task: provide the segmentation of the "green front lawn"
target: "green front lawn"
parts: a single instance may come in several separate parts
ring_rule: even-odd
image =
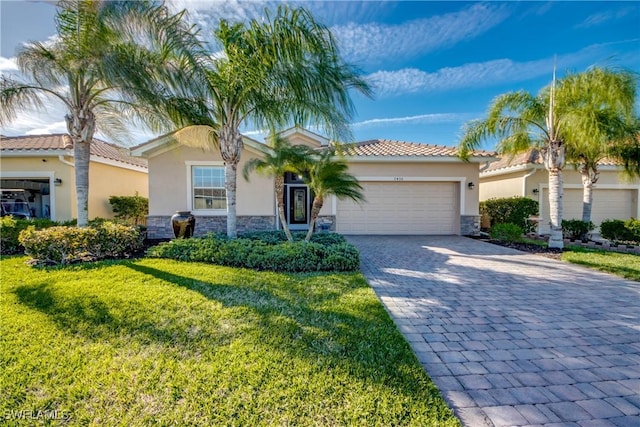
[[[629,254],[585,249],[573,247],[569,250],[562,253],[562,260],[573,263],[578,264],[620,276],[631,280],[640,281],[640,256]]]
[[[455,426],[459,425],[361,274],[277,274],[160,259],[106,262],[62,268],[40,269],[25,266],[25,256],[1,259],[0,412],[6,420],[37,415],[37,410],[69,417],[68,425],[265,425],[300,425]]]

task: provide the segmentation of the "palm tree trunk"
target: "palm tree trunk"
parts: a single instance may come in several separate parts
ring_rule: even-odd
[[[562,172],[565,162],[565,148],[562,142],[553,139],[549,141],[548,146],[541,150],[545,166],[549,175],[549,197],[550,219],[550,236],[548,244],[550,248],[563,248],[562,222],[563,212],[563,187]]]
[[[549,170],[549,196],[550,218],[550,236],[548,244],[549,248],[563,248],[562,222],[563,210],[563,187],[562,170],[560,169]]]
[[[599,177],[599,173],[595,165],[590,168],[589,166],[582,164],[579,169],[583,186],[582,222],[590,222],[591,218],[593,202],[593,186],[597,181]]]
[[[226,164],[225,169],[225,184],[227,204],[227,236],[230,238],[237,238],[237,219],[236,204],[237,196],[236,198],[237,180],[237,164],[232,163],[230,164]]]
[[[88,227],[89,174],[90,156],[90,150],[91,144],[95,130],[95,117],[91,111],[77,111],[65,116],[68,132],[73,143],[74,151],[74,163],[76,187],[77,219],[77,227]]]
[[[286,236],[288,241],[292,242],[293,238],[289,229],[288,226],[285,213],[284,202],[285,191],[284,190],[284,176],[280,174],[275,176],[274,183],[274,187],[276,196],[278,215],[284,232]]]
[[[228,125],[224,125],[220,128],[219,135],[219,140],[221,155],[225,163],[225,183],[227,206],[227,236],[230,238],[237,238],[237,232],[236,192],[237,184],[237,168],[242,150],[243,146],[242,136],[236,127],[232,124]]]
[[[314,231],[316,221],[319,215],[319,213],[323,205],[323,197],[316,195],[314,198],[311,211],[310,218],[309,229],[304,241],[310,241]]]

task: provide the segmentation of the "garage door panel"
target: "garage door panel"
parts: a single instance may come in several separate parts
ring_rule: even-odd
[[[597,189],[593,189],[592,216],[592,222],[598,227],[602,221],[609,219],[627,219],[635,216],[637,211],[636,190],[626,189]],[[580,188],[565,188],[563,192],[563,219],[582,219],[582,204],[583,190]],[[540,234],[547,234],[550,232],[549,223],[550,220],[548,198],[548,189],[543,189],[540,201],[541,220],[540,229]]]
[[[362,183],[366,200],[362,206],[349,200],[339,200],[337,206],[337,231],[346,234],[459,234],[458,225],[459,215],[457,191],[459,184],[452,182],[368,182]]]

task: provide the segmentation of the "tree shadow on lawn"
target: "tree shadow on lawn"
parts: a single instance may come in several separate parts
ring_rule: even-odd
[[[362,304],[348,312],[333,308],[331,303],[361,289],[369,289],[364,280],[350,279],[339,285],[339,292],[320,293],[307,302],[303,301],[304,291],[293,286],[290,290],[283,286],[278,289],[279,296],[266,289],[252,289],[250,284],[231,285],[214,283],[174,274],[134,262],[128,261],[120,264],[139,273],[149,275],[164,282],[197,292],[209,300],[218,302],[225,308],[233,309],[231,313],[207,312],[200,319],[200,325],[190,325],[173,318],[167,321],[168,315],[185,310],[184,303],[173,301],[174,306],[165,305],[162,312],[135,306],[137,301],[114,300],[103,300],[99,296],[77,293],[73,295],[58,293],[53,285],[45,283],[18,286],[14,291],[20,302],[49,316],[61,329],[94,342],[109,343],[115,346],[124,345],[132,340],[144,345],[159,344],[168,348],[179,348],[188,356],[225,349],[234,340],[249,340],[257,352],[275,350],[285,358],[304,360],[323,369],[341,367],[353,376],[367,382],[383,384],[394,389],[396,393],[409,396],[427,391],[430,396],[438,393],[434,386],[425,387],[424,375],[409,346],[375,297],[366,298]],[[224,329],[226,322],[240,324],[239,328]],[[206,308],[187,307],[191,310],[211,310]],[[193,328],[199,330],[194,336]],[[284,278],[295,276],[280,275]]]

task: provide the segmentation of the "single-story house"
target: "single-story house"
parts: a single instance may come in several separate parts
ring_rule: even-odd
[[[72,141],[67,134],[52,134],[9,137],[5,136],[0,137],[0,174],[3,209],[8,212],[20,213],[28,209],[30,217],[47,218],[58,221],[66,221],[77,217],[74,162]],[[133,195],[137,192],[141,196],[148,197],[148,176],[146,159],[131,157],[127,148],[94,139],[91,146],[89,173],[89,218],[101,217],[106,218],[114,217],[108,198],[113,195]]]
[[[385,140],[371,140],[345,146],[345,158],[349,166],[349,172],[357,178],[363,187],[366,201],[361,204],[332,197],[326,200],[318,221],[333,230],[345,234],[398,234],[469,235],[479,232],[478,184],[480,164],[494,159],[494,152],[474,151],[468,163],[459,159],[455,148],[424,144]],[[226,230],[226,202],[224,164],[216,148],[202,149],[202,142],[179,144],[171,133],[132,148],[132,155],[147,158],[149,167],[149,199],[148,234],[151,239],[173,237],[169,218],[177,211],[186,210],[192,212],[196,218],[195,235],[201,235],[209,232]],[[253,173],[248,182],[242,178],[241,170],[249,159],[261,156],[268,149],[266,145],[245,136],[243,151],[238,169],[237,194],[237,216],[238,232],[279,228],[273,179]],[[292,230],[308,230],[310,206],[312,198],[308,188],[300,178],[289,173],[285,176],[287,221]],[[280,136],[286,139],[292,144],[303,144],[320,149],[330,143],[328,139],[302,128],[295,127],[282,132]]]
[[[535,149],[512,157],[504,157],[490,164],[480,172],[480,201],[497,198],[520,196],[533,198],[539,202],[540,216],[538,233],[544,235],[550,232],[550,222],[548,196],[548,175],[539,152]],[[593,189],[592,220],[597,228],[604,219],[626,219],[640,217],[640,179],[631,179],[623,174],[622,165],[608,159],[598,162],[599,178]],[[583,190],[581,176],[574,166],[568,164],[563,171],[563,219],[581,219]]]

